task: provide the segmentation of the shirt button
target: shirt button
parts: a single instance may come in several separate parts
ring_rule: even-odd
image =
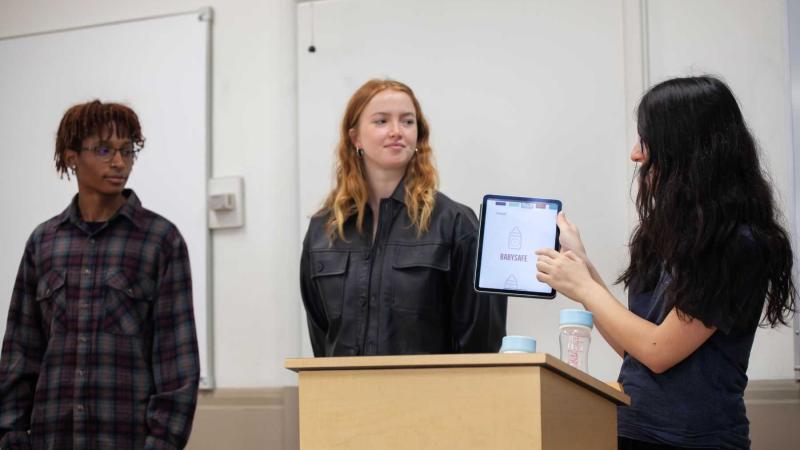
[[[79,369],[77,370],[77,374],[79,377],[83,377],[85,375],[85,371],[81,369]]]
[[[78,338],[78,339],[80,343],[84,343],[88,342],[88,338],[84,335],[80,335]]]
[[[83,271],[85,275],[89,275],[91,273],[90,269],[86,268],[87,269],[83,269],[85,270]]]
[[[77,412],[83,412],[84,410],[84,406],[81,404],[79,404],[75,406]]]
[[[131,296],[133,295],[133,290],[130,288],[129,287],[126,291],[127,294]]]
[[[323,271],[325,267],[323,263],[322,262],[318,262],[316,267],[318,272],[322,272]]]
[[[94,245],[95,243],[95,239],[91,238],[90,240],[89,238],[89,243],[90,245]]]
[[[89,303],[87,302],[80,302],[79,305],[80,308],[87,308],[89,307]]]
[[[47,288],[49,289],[46,289],[45,294],[47,296],[49,296],[51,292],[51,289]]]

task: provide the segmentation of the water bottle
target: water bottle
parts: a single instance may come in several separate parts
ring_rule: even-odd
[[[560,311],[560,322],[559,326],[560,332],[559,338],[560,346],[560,359],[570,365],[588,373],[588,354],[591,337],[591,333],[593,326],[593,320],[592,313],[587,311],[574,309],[566,309]]]

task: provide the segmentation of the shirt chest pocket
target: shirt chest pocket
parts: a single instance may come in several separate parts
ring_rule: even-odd
[[[109,274],[106,283],[106,294],[104,298],[104,316],[102,322],[102,330],[110,333],[128,335],[138,335],[142,333],[151,314],[155,284],[152,280],[144,276],[136,278],[127,276],[123,271],[117,271]]]
[[[347,272],[349,257],[349,253],[345,252],[317,252],[311,254],[312,272],[312,278],[323,301],[323,305],[328,319],[333,319],[341,317],[342,311],[342,307],[345,295],[345,281]]]
[[[51,333],[55,331],[64,330],[66,322],[66,279],[64,271],[52,270],[39,279],[37,286],[36,295],[37,306],[40,312],[43,329]]]
[[[451,254],[449,246],[440,244],[420,244],[412,246],[400,246],[396,248],[392,265],[393,273],[391,278],[393,306],[396,310],[440,315],[447,300],[447,276],[450,269]]]

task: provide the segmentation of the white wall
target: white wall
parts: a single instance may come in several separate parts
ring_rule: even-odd
[[[213,326],[212,333],[216,384],[220,387],[270,386],[295,383],[295,376],[283,368],[283,357],[299,353],[299,290],[296,282],[299,257],[296,193],[295,60],[295,3],[291,0],[148,0],[128,1],[79,0],[60,2],[40,0],[3,0],[0,4],[0,37],[193,10],[210,5],[216,14],[212,28],[213,65],[212,176],[241,175],[245,178],[245,228],[212,232]],[[66,66],[63,70],[92,70]],[[136,64],[135,54],[130,64]]]
[[[1,0],[0,5],[0,37],[190,10],[210,5],[216,11],[213,33],[213,109],[212,176],[241,175],[245,177],[245,228],[212,233],[213,321],[215,379],[219,387],[271,386],[293,383],[295,376],[283,369],[283,358],[300,352],[299,297],[296,280],[299,246],[297,158],[295,28],[296,7],[294,0],[140,0],[136,2],[89,0],[58,2],[39,0]],[[788,151],[789,128],[786,83],[780,74],[785,61],[783,0],[711,0],[695,1],[649,1],[651,79],[706,69],[724,74],[743,104],[745,115],[760,141],[783,202],[790,199],[791,169]],[[792,348],[790,330],[759,332],[750,367],[752,378],[791,378]],[[637,24],[631,25],[628,15],[635,19],[637,0],[626,0],[619,3],[635,7],[625,16],[625,81],[626,105],[629,110],[636,93]],[[611,276],[617,269],[615,261],[600,270]],[[621,148],[616,157],[624,158],[628,148]]]
[[[630,194],[632,165],[627,159],[635,135],[634,108],[644,88],[665,78],[710,72],[726,77],[740,99],[747,119],[762,144],[765,165],[774,180],[780,208],[792,218],[791,165],[785,45],[785,16],[783,0],[761,2],[714,0],[695,2],[651,1],[642,3],[628,0],[584,3],[539,1],[471,2],[467,8],[454,1],[340,0],[303,5],[298,15],[299,138],[302,228],[328,188],[337,124],[348,95],[367,78],[389,76],[408,83],[416,90],[433,130],[432,139],[442,181],[442,191],[474,208],[483,193],[496,192],[558,197],[565,201],[565,210],[580,227],[592,259],[606,280],[614,280],[626,263],[625,246],[629,232],[625,215],[634,216]],[[558,353],[555,329],[558,310],[575,304],[560,297],[553,302],[512,299],[509,306],[508,333],[536,336],[541,351]],[[792,329],[759,330],[749,372],[752,378],[790,378],[792,374]],[[592,344],[590,367],[593,375],[605,379],[615,378],[620,360],[599,337]],[[317,53],[307,53],[313,27]]]
[[[473,1],[466,8],[461,0],[405,0],[343,0],[301,5],[298,15],[298,138],[301,218],[302,230],[330,188],[337,127],[349,96],[370,77],[389,77],[408,83],[415,91],[431,128],[431,142],[440,177],[442,192],[477,211],[483,195],[488,193],[561,199],[567,216],[581,226],[586,245],[604,278],[613,280],[623,268],[626,257],[628,192],[627,127],[622,1],[540,0]],[[559,310],[581,306],[560,295],[554,300],[510,298],[506,332],[536,337],[537,350],[557,355]],[[590,354],[590,373],[601,379],[616,379],[621,360],[596,332]],[[312,23],[312,7],[316,53],[308,53]],[[392,17],[390,24],[381,18]]]
[[[728,83],[739,101],[746,119],[761,148],[763,164],[771,176],[787,228],[793,232],[791,220],[794,216],[793,169],[788,61],[786,10],[785,0],[652,0],[648,2],[650,79],[653,84],[671,77],[710,73],[719,75]],[[793,342],[792,329],[786,326],[775,329],[762,329],[758,331],[752,352],[748,374],[752,379],[793,378]]]

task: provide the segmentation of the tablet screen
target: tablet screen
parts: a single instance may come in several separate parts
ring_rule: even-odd
[[[525,296],[551,298],[555,297],[555,291],[548,285],[536,279],[536,250],[543,248],[558,248],[558,231],[555,218],[561,209],[561,202],[557,200],[490,195],[486,195],[482,203],[478,255],[475,280],[475,289],[484,292],[494,292],[517,296]]]

